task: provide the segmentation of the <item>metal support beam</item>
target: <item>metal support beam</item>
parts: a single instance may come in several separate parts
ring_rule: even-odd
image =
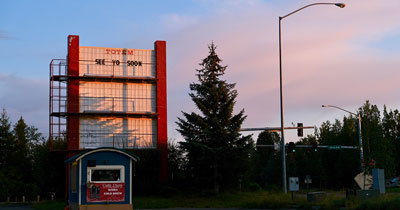
[[[329,149],[333,147],[339,148],[342,149],[354,149],[358,150],[360,148],[357,146],[350,146],[334,145],[318,145],[317,148]],[[300,148],[311,148],[314,146],[312,145],[295,145],[295,147]],[[255,145],[258,147],[273,147],[276,145]],[[287,146],[286,144],[285,147]]]
[[[265,127],[261,128],[241,128],[240,131],[264,131],[273,132],[277,132],[281,131],[281,127]],[[305,126],[301,127],[284,127],[285,130],[292,129],[300,129],[298,128],[307,129],[314,129],[317,127],[313,126]]]

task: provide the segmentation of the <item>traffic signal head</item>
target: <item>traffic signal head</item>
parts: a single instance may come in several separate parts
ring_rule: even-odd
[[[296,150],[294,142],[289,142],[288,147],[288,153],[295,153]]]
[[[303,137],[303,123],[297,123],[297,128],[298,126],[297,130],[297,133],[298,137]]]
[[[313,143],[312,147],[313,151],[317,152],[318,151],[318,147],[317,143]]]

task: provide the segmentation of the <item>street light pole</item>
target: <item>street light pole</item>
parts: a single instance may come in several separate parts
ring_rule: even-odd
[[[345,5],[346,4],[340,3],[314,3],[305,6],[290,13],[284,16],[279,16],[279,56],[280,76],[280,105],[281,125],[281,143],[282,163],[282,175],[283,189],[285,194],[287,193],[287,189],[286,170],[285,149],[284,130],[284,116],[283,101],[282,72],[282,68],[281,37],[281,20],[285,18],[308,7],[316,5],[334,5],[344,9]]]
[[[282,164],[282,179],[283,189],[285,194],[287,193],[287,189],[286,172],[286,167],[285,152],[285,148],[284,129],[284,120],[283,101],[283,97],[282,78],[282,65],[281,46],[281,23],[282,17],[279,17],[279,56],[280,76],[280,107],[281,127],[281,144]]]
[[[363,154],[362,135],[361,130],[361,116],[360,114],[356,114],[354,113],[339,107],[331,105],[322,105],[322,107],[329,107],[338,109],[348,113],[352,115],[357,117],[358,121],[358,138],[359,142],[360,156],[360,169],[362,172],[364,171],[363,162],[364,155]]]

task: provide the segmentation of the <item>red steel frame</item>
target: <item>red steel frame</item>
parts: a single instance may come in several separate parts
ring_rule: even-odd
[[[67,119],[67,156],[70,157],[76,154],[80,150],[79,141],[79,119],[82,114],[79,110],[79,82],[83,79],[79,75],[79,36],[75,35],[68,35],[68,51],[67,62],[68,66],[67,73],[67,111],[66,115]],[[154,46],[156,57],[156,84],[157,96],[156,115],[150,115],[144,117],[157,117],[157,148],[160,152],[161,157],[160,160],[160,168],[159,181],[168,181],[168,157],[167,142],[168,138],[167,129],[167,97],[166,74],[166,41],[155,41]],[[67,177],[67,183],[69,181]]]
[[[79,113],[79,36],[73,35],[68,35],[68,55],[67,59],[68,67],[68,74],[67,72],[69,78],[68,83],[67,106],[67,110],[68,114]],[[68,116],[67,121],[67,147],[69,151],[75,151],[79,150],[79,116],[75,115],[71,116]],[[74,154],[69,153],[69,157],[72,157]]]
[[[168,181],[168,161],[167,138],[167,98],[166,75],[166,41],[156,41],[155,44],[156,58],[157,92],[157,111],[158,115],[157,128],[157,146],[160,150],[161,154],[160,173],[160,181]]]

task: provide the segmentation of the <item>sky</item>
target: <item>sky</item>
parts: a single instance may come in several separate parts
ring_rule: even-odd
[[[168,136],[173,141],[183,140],[176,130],[177,117],[182,117],[181,111],[190,112],[197,111],[189,96],[189,83],[196,82],[195,71],[203,58],[208,55],[208,45],[213,41],[217,46],[217,53],[228,67],[223,79],[235,84],[238,92],[235,114],[244,108],[247,117],[242,127],[280,127],[278,33],[278,18],[315,1],[303,0],[225,0],[125,1],[121,0],[109,1],[104,0],[88,1],[56,1],[0,0],[0,106],[4,107],[14,124],[21,115],[29,125],[33,125],[47,137],[48,130],[49,64],[52,58],[65,58],[67,51],[67,35],[80,35],[80,46],[90,46],[141,49],[153,49],[154,41],[164,39],[167,43],[167,70]],[[285,127],[301,122],[306,126],[320,126],[322,122],[344,118],[345,112],[331,108],[321,108],[322,104],[336,105],[355,113],[368,99],[382,110],[384,104],[389,109],[400,109],[400,0],[346,0],[344,9],[331,5],[320,5],[307,8],[282,20],[282,48],[283,92]],[[296,131],[286,131],[287,141],[297,141]],[[312,134],[314,130],[307,130],[304,134]]]

